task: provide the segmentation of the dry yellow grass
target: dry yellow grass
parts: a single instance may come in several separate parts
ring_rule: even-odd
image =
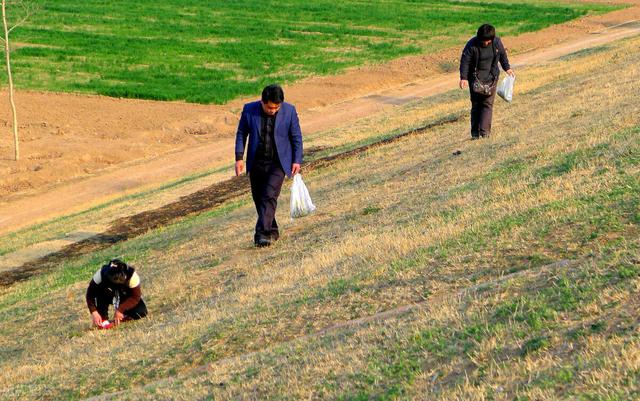
[[[263,251],[251,248],[251,229],[256,216],[248,197],[64,265],[57,271],[0,290],[0,397],[32,399],[78,398],[115,392],[113,398],[198,399],[344,399],[540,400],[571,399],[633,399],[638,393],[639,352],[637,299],[638,280],[638,123],[640,114],[637,98],[638,37],[597,52],[519,71],[516,102],[508,106],[498,100],[492,139],[468,142],[467,120],[404,138],[304,175],[319,212],[294,222],[288,219],[286,192],[278,215],[285,236],[274,246]],[[151,318],[107,332],[91,331],[82,298],[91,273],[111,255],[125,255],[140,271]],[[466,93],[451,93],[403,107],[398,113],[361,121],[355,126],[308,138],[311,146],[333,146],[354,143],[438,119],[443,115],[466,112]],[[423,304],[404,313],[314,334],[336,324],[416,303]],[[569,269],[539,269],[561,258],[578,260]],[[482,291],[465,292],[466,287],[487,282]],[[496,279],[516,271],[526,272],[505,281]]]

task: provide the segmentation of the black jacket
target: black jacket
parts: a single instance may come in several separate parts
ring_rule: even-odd
[[[473,81],[473,77],[479,55],[480,42],[476,37],[469,40],[463,50],[460,61],[460,79],[463,80]],[[493,46],[495,50],[494,61],[492,65],[491,73],[497,81],[500,73],[497,60],[505,71],[509,70],[510,66],[507,53],[501,40],[499,37],[494,37]]]
[[[121,313],[129,309],[136,306],[141,300],[141,292],[140,279],[134,268],[128,267],[126,273],[126,281],[120,284],[114,283],[109,280],[107,273],[109,269],[109,265],[104,265],[95,273],[89,284],[86,294],[86,300],[88,308],[92,312],[97,310],[96,298],[106,295],[110,297],[118,295],[120,302],[118,309]]]

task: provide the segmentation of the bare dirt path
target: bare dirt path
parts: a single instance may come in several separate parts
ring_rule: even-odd
[[[223,106],[208,106],[171,102],[156,102],[67,94],[23,92],[18,94],[23,133],[22,147],[24,159],[17,163],[10,160],[12,146],[7,134],[0,141],[0,234],[63,214],[83,209],[91,205],[202,170],[227,166],[230,170],[234,131],[241,105],[247,99],[239,99]],[[298,106],[304,133],[321,132],[398,106],[413,100],[451,90],[457,86],[457,73],[444,71],[456,65],[460,49],[450,49],[433,55],[408,57],[381,65],[357,68],[336,76],[311,78],[286,88],[287,100]],[[512,54],[512,63],[517,67],[542,62],[583,49],[600,45],[640,33],[640,1],[626,1],[634,7],[605,15],[584,18],[537,32],[504,39]],[[7,133],[9,117],[5,107],[0,112],[0,126],[5,125]]]

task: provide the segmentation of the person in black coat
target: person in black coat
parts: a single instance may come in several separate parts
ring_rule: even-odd
[[[112,324],[116,325],[123,321],[139,319],[147,315],[147,308],[142,298],[140,278],[135,269],[118,259],[113,259],[108,264],[104,265],[95,273],[90,282],[86,294],[86,302],[92,317],[92,323],[98,327],[103,327],[103,321],[108,321],[108,310],[110,305],[114,306],[115,310]]]
[[[472,107],[471,112],[471,139],[476,139],[489,136],[491,132],[492,111],[496,93],[498,79],[500,74],[498,62],[509,76],[516,76],[510,66],[506,50],[500,38],[495,35],[495,29],[492,25],[484,24],[477,30],[477,35],[468,41],[462,53],[460,63],[460,81],[459,85],[461,89],[469,88]],[[475,81],[487,84],[494,85],[490,94],[483,94],[474,92],[473,87]]]

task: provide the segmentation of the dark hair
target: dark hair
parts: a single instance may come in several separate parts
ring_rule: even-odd
[[[477,38],[482,41],[494,40],[495,36],[495,27],[489,24],[483,24],[478,28],[477,33]]]
[[[283,90],[279,85],[275,84],[271,84],[264,88],[262,92],[262,102],[266,103],[270,102],[278,104],[282,103],[284,100],[284,94]]]
[[[114,259],[109,262],[109,268],[106,274],[109,281],[116,284],[125,284],[127,277],[127,272],[128,268],[127,264],[122,261],[118,259]]]

